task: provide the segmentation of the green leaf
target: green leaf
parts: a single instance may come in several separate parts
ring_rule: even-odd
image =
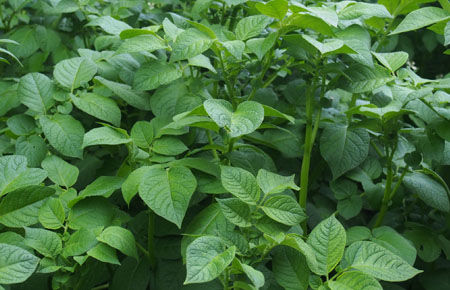
[[[234,57],[238,60],[240,60],[242,59],[242,55],[245,49],[245,44],[243,41],[239,40],[233,40],[229,41],[226,41],[221,43],[226,50],[227,51]]]
[[[79,230],[74,232],[70,237],[68,241],[64,244],[63,255],[65,257],[82,255],[95,246],[99,242],[96,240],[96,236],[93,231],[86,228],[82,228]]]
[[[39,259],[27,251],[21,248],[12,245],[4,244],[0,243],[0,284],[14,284],[23,282],[29,278],[33,274],[36,269],[39,262]]]
[[[28,107],[29,109],[38,113],[44,114],[53,106],[55,102],[53,98],[53,84],[51,80],[46,76],[42,74],[38,73],[29,73],[21,78],[19,82],[18,91],[18,95],[20,99],[21,103]]]
[[[408,240],[391,228],[386,226],[376,228],[372,230],[373,236],[371,240],[372,241],[387,249],[396,255],[397,255],[413,266],[417,255],[417,251],[412,242]]]
[[[259,60],[263,60],[262,59],[266,53],[268,53],[275,43],[277,39],[277,33],[273,32],[273,33],[269,34],[269,36],[265,38],[253,38],[248,40],[246,44],[250,51],[256,54]]]
[[[269,217],[283,224],[292,226],[298,224],[306,219],[306,214],[297,202],[292,197],[285,195],[275,195],[266,200],[261,208]]]
[[[305,256],[299,252],[292,248],[284,246],[280,246],[275,248],[272,252],[272,267],[274,276],[276,280],[284,289],[289,290],[304,290],[308,289],[309,275],[309,271]]]
[[[382,64],[392,72],[394,72],[401,67],[407,62],[409,56],[408,53],[400,51],[401,52],[380,53],[372,52],[372,53],[378,60],[381,64]]]
[[[163,49],[167,48],[167,46],[163,40],[156,36],[151,34],[147,34],[145,35],[140,35],[130,38],[124,40],[124,41],[117,50],[115,54],[128,53],[133,53],[146,51],[148,52],[152,52],[156,50]]]
[[[260,191],[255,178],[251,173],[241,168],[228,166],[221,166],[221,179],[223,187],[232,194],[237,197],[244,202],[251,205],[256,205],[260,198]]]
[[[124,228],[117,226],[110,226],[103,231],[97,238],[97,240],[106,244],[120,251],[124,254],[138,259],[135,239],[132,233],[128,230]]]
[[[216,160],[211,160],[204,158],[196,158],[186,157],[181,159],[175,160],[170,163],[170,165],[179,166],[184,166],[186,167],[195,169],[216,177],[220,177],[220,169],[219,165],[214,161]]]
[[[285,238],[281,243],[281,245],[285,245],[290,247],[296,250],[302,254],[306,259],[306,261],[310,270],[316,274],[321,275],[322,272],[318,262],[316,258],[316,253],[312,247],[304,241],[303,240],[302,238],[297,235],[293,234],[288,234]]]
[[[128,29],[129,29],[133,28],[123,21],[117,20],[110,16],[102,16],[94,19],[89,22],[86,26],[98,26],[100,27],[106,32],[113,35],[119,35],[122,31]]]
[[[205,68],[209,70],[214,73],[218,73],[217,72],[214,67],[211,63],[210,59],[206,56],[202,54],[200,54],[198,55],[188,59],[188,62],[190,66],[195,66]]]
[[[265,285],[265,278],[263,273],[262,272],[255,269],[251,266],[243,263],[236,258],[233,261],[233,262],[232,266],[238,269],[242,272],[246,274],[249,279],[256,288],[257,289],[259,289]]]
[[[204,102],[204,107],[209,116],[213,119],[219,127],[224,127],[228,129],[232,138],[252,133],[254,131],[261,125],[264,118],[264,109],[262,105],[253,101],[245,101],[239,104],[235,112],[233,112],[232,105],[228,102],[224,100],[211,99]]]
[[[371,238],[372,236],[370,229],[364,226],[355,226],[348,228],[346,233],[347,235],[347,245],[348,245],[356,241],[367,240]]]
[[[96,259],[102,262],[107,263],[118,265],[120,265],[120,263],[117,257],[115,250],[111,247],[105,244],[99,243],[94,247],[88,251],[87,250],[87,255]]]
[[[212,203],[197,214],[189,224],[184,232],[188,235],[183,236],[182,243],[182,254],[184,258],[185,256],[186,248],[196,237],[204,235],[218,236],[222,236],[222,233],[228,231],[233,231],[234,225],[227,220],[223,214],[218,203]]]
[[[168,136],[164,136],[164,137],[157,139],[153,142],[152,150],[157,153],[159,154],[171,156],[178,155],[188,150],[188,148],[180,139],[173,137]]]
[[[55,190],[49,187],[39,186],[27,186],[29,187],[22,188],[9,193],[2,200],[0,204],[0,223],[8,227],[20,227],[29,226],[38,223],[38,215],[39,209],[42,205],[44,200],[48,197],[54,194]]]
[[[210,48],[214,41],[206,34],[196,29],[191,28],[184,31],[179,34],[176,39],[172,47],[172,54],[170,60],[172,62],[191,58],[201,54]]]
[[[317,274],[326,275],[334,269],[343,256],[346,242],[346,233],[344,228],[340,222],[333,215],[318,224],[310,234],[307,241],[308,245],[312,248],[316,256],[318,264],[318,269]]]
[[[273,173],[264,169],[259,169],[257,176],[257,182],[262,191],[266,194],[271,194],[280,193],[287,189],[299,190],[300,188],[296,185],[294,181],[295,175],[288,176],[284,176]]]
[[[196,179],[190,170],[185,167],[173,167],[168,169],[158,168],[150,168],[145,174],[139,188],[139,195],[143,200],[155,213],[172,222],[180,228],[189,204],[191,197],[194,192],[197,185]]]
[[[272,117],[281,118],[286,120],[293,124],[295,123],[295,119],[291,116],[283,113],[269,106],[265,105],[263,105],[264,111],[264,116],[267,117]]]
[[[28,115],[22,114],[17,114],[12,116],[7,119],[7,125],[10,130],[15,134],[19,136],[23,135],[27,135],[31,133],[35,130],[36,126],[34,118]]]
[[[121,132],[112,128],[108,127],[98,127],[100,128],[95,128],[86,133],[84,136],[82,147],[83,148],[90,146],[99,145],[115,145],[126,144],[132,142],[130,138]]]
[[[40,184],[47,176],[45,172],[40,169],[36,168],[27,168],[27,160],[24,156],[14,155],[0,157],[0,196],[12,191],[29,185],[33,185]]]
[[[120,126],[121,116],[121,112],[119,107],[114,100],[103,96],[92,93],[83,93],[80,97],[76,97],[73,95],[71,95],[71,99],[73,103],[77,108],[86,113],[99,119],[110,123],[118,127]]]
[[[122,194],[125,201],[128,205],[130,204],[131,200],[138,192],[139,186],[143,177],[147,170],[151,168],[151,166],[143,166],[131,172],[123,183],[122,186]],[[158,165],[154,165],[152,166],[158,167]]]
[[[101,197],[92,197],[80,201],[75,204],[71,209],[68,216],[68,224],[70,228],[75,230],[83,228],[91,229],[108,226],[112,223],[114,216],[114,208],[105,198]]]
[[[75,166],[67,162],[55,155],[50,155],[42,161],[41,165],[43,169],[47,171],[48,177],[56,184],[68,188],[74,185],[77,180],[79,173],[79,169]]]
[[[355,2],[357,3],[351,3],[343,9],[339,11],[338,15],[340,20],[348,20],[355,19],[361,17],[364,19],[367,19],[372,17],[385,18],[393,18],[392,16],[384,6],[379,4],[371,3]]]
[[[330,39],[323,41],[325,42],[320,42],[313,38],[305,34],[301,36],[308,44],[312,46],[319,51],[321,55],[326,56],[326,55],[341,54],[353,54],[358,53],[355,51],[345,44],[343,40],[337,39]],[[307,49],[309,50],[308,46]]]
[[[150,278],[149,272],[150,266],[148,259],[140,259],[140,261],[136,261],[134,258],[128,257],[122,261],[122,265],[115,271],[112,280],[112,282],[109,287],[110,290],[145,290],[148,286]],[[169,269],[177,271],[177,268],[173,269],[173,268],[169,266]],[[169,276],[170,281],[173,281],[173,276]],[[174,265],[168,263],[165,265]],[[162,264],[160,267],[164,267]]]
[[[154,134],[154,130],[152,125],[150,122],[146,121],[137,121],[133,126],[131,130],[131,137],[135,145],[141,148],[145,149],[150,147],[152,143]]]
[[[60,199],[54,198],[50,198],[39,208],[38,215],[38,220],[45,228],[54,230],[62,227],[65,219],[65,214],[64,207]]]
[[[329,281],[328,284],[331,290],[382,290],[383,288],[377,280],[371,276],[358,271],[352,271],[350,272],[346,272],[339,276],[336,281]]]
[[[63,87],[69,89],[72,93],[74,89],[75,89],[85,84],[91,80],[97,72],[97,67],[95,63],[91,60],[86,58],[79,57],[64,60],[56,64],[54,71],[54,77],[59,84]]]
[[[227,198],[225,199],[216,199],[224,216],[232,223],[238,226],[243,227],[250,227],[252,224],[250,220],[251,214],[250,207],[245,203],[236,198]]]
[[[348,56],[357,62],[365,66],[372,68],[373,66],[373,61],[370,49],[371,49],[371,38],[370,34],[366,29],[361,26],[357,25],[353,25],[348,27],[343,30],[338,31],[336,34],[337,38],[343,41],[345,45],[351,48],[357,54],[348,54]]]
[[[356,167],[364,161],[368,155],[370,138],[367,130],[361,128],[353,129],[349,129],[347,125],[334,124],[330,124],[323,130],[320,142],[320,150],[321,154],[331,168],[333,175],[333,179],[336,179],[343,174]]]
[[[42,183],[47,177],[47,173],[43,170],[39,168],[27,168],[26,170],[22,172],[3,189],[2,194],[5,194],[12,191],[31,185],[38,185]]]
[[[254,16],[249,16],[242,19],[237,23],[235,31],[236,37],[240,40],[246,40],[260,35],[267,25],[268,25],[273,21],[270,17],[263,15],[252,15]]]
[[[5,244],[14,245],[22,248],[28,251],[31,251],[32,249],[25,245],[24,240],[24,236],[23,238],[20,234],[10,231],[2,231],[4,232],[0,233],[0,242],[1,244]]]
[[[192,96],[189,92],[186,86],[183,82],[175,82],[167,86],[160,88],[153,94],[150,102],[151,104],[152,112],[157,116],[171,117],[177,114],[184,112],[189,111],[193,109],[202,103],[202,99],[197,96]]]
[[[94,78],[109,89],[116,95],[130,105],[141,110],[150,111],[150,98],[143,94],[139,94],[133,90],[130,86],[105,79],[99,76]]]
[[[288,231],[290,227],[283,224],[277,222],[267,216],[267,215],[263,215],[257,219],[253,221],[255,227],[266,236],[266,239],[270,240],[272,243],[272,241],[278,244],[283,242],[286,236],[286,232]]]
[[[124,181],[122,177],[114,176],[100,176],[83,190],[80,193],[77,198],[71,200],[68,204],[69,207],[71,207],[78,202],[83,199],[87,197],[98,196],[102,196],[106,198],[110,197],[117,189],[121,188],[122,183]]]
[[[416,269],[411,266],[405,261],[384,248],[372,242],[366,241],[359,241],[352,244],[346,249],[344,258],[350,267],[381,280],[394,282],[407,280],[422,272],[422,271]]]
[[[361,196],[357,195],[352,195],[348,197],[343,199],[338,200],[337,207],[337,209],[340,215],[346,219],[350,219],[358,215],[361,211],[363,203]]]
[[[171,41],[175,41],[177,37],[180,33],[184,31],[184,29],[180,29],[167,18],[165,18],[162,22],[163,29],[165,33]]]
[[[152,61],[141,66],[137,71],[134,77],[134,87],[138,90],[152,90],[158,88],[159,86],[168,84],[181,77],[182,75],[182,70],[178,68],[175,64],[171,64],[164,62],[156,61]]]
[[[284,18],[288,11],[288,1],[284,0],[272,0],[266,3],[256,3],[255,8],[260,12],[263,14],[280,20]]]
[[[21,172],[24,172],[27,168],[27,161],[24,156],[14,155],[4,156],[0,157],[0,192],[3,194],[4,189],[11,183],[19,176]]]
[[[25,239],[24,241],[26,245],[32,248],[41,254],[47,257],[52,257],[54,258],[61,253],[62,249],[62,241],[58,234],[54,232],[43,229],[25,227]]]
[[[18,45],[10,42],[7,46],[7,50],[14,54],[17,58],[28,58],[34,54],[39,48],[39,43],[36,37],[36,30],[31,26],[23,26],[13,32],[9,37],[12,40],[22,45]]]
[[[405,186],[409,192],[416,195],[423,201],[428,205],[439,210],[446,212],[450,212],[450,203],[448,194],[446,190],[440,183],[429,176],[425,174],[418,172],[415,172],[405,175],[403,182]]]
[[[304,12],[294,13],[284,20],[287,27],[292,27],[295,29],[311,29],[316,31],[324,35],[334,35],[332,30],[330,24],[318,15],[316,15]]]
[[[15,150],[16,148],[16,154],[25,156],[27,159],[29,167],[38,167],[47,154],[48,149],[46,144],[43,138],[37,135],[32,135],[27,137],[23,136],[19,137],[16,141]]]
[[[81,123],[69,115],[56,114],[51,116],[41,116],[39,120],[43,131],[50,144],[59,152],[66,156],[71,157],[81,158],[83,151],[82,152],[83,137],[85,132]]]
[[[226,244],[221,238],[213,236],[204,236],[195,240],[187,247],[186,256],[186,262],[187,274],[184,284],[201,283],[211,281],[218,277],[234,259],[236,249],[235,245],[227,249]]]
[[[413,11],[407,15],[391,34],[396,34],[414,30],[427,26],[432,25],[432,24],[450,19],[450,13],[445,11],[446,10],[436,7],[424,7]]]

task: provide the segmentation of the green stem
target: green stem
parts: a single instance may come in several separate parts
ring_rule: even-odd
[[[224,79],[227,89],[229,97],[231,102],[234,102],[234,92],[233,87],[227,76],[223,59],[221,51],[218,51],[217,55],[218,55],[222,70]]]
[[[317,115],[313,125],[314,98],[318,76],[317,73],[314,78],[313,83],[311,89],[307,95],[306,104],[306,132],[303,157],[301,170],[300,177],[300,184],[299,203],[302,208],[306,210],[306,205],[308,193],[309,180],[309,176],[311,157],[312,149],[316,138],[320,123],[322,109],[320,105],[319,106]],[[322,76],[320,99],[322,99],[325,93],[326,87],[326,78]],[[301,225],[304,232],[306,233],[307,230],[306,221],[301,224]]]
[[[149,210],[148,215],[149,213],[149,218],[148,223],[149,221],[148,228],[148,241],[147,246],[148,252],[148,256],[152,269],[155,269],[156,265],[155,248],[155,242],[154,238],[155,228],[155,215],[152,210]]]
[[[374,225],[374,228],[381,226],[383,222],[386,213],[388,209],[391,198],[393,195],[392,187],[393,177],[394,176],[393,171],[393,162],[392,162],[395,151],[397,146],[395,145],[392,149],[389,155],[388,153],[388,149],[386,146],[386,155],[388,156],[387,165],[387,174],[385,188],[381,206],[377,219]],[[401,180],[398,181],[401,182]]]
[[[257,86],[258,82],[262,82],[266,73],[270,67],[272,63],[273,53],[275,49],[276,45],[274,44],[269,51],[264,57],[262,62],[263,66],[262,70],[257,79],[257,81],[253,87],[251,92],[247,100],[252,100],[256,93],[256,92],[260,87]],[[276,38],[277,40],[279,36],[279,31]],[[271,81],[267,84],[267,86],[269,85]],[[266,88],[265,84],[262,86]],[[274,77],[272,81],[275,79]],[[276,78],[276,73],[275,76]]]
[[[269,86],[278,76],[279,71],[280,71],[288,67],[292,64],[292,60],[289,60],[281,67],[269,77],[267,81],[263,84],[262,88],[265,88]]]
[[[232,152],[234,147],[234,144],[236,140],[235,138],[230,138],[229,140],[227,152],[228,153]]]
[[[209,130],[206,130],[208,140],[210,145],[214,145],[214,144],[211,134]],[[215,149],[211,149],[213,155],[216,160],[219,160],[219,157],[216,150]]]
[[[383,34],[373,46],[371,50],[377,52],[378,51],[380,46],[384,41],[388,35],[391,30],[394,23],[394,20],[393,18],[390,23],[388,25],[386,29],[383,33]],[[395,18],[396,15],[394,13],[394,18]]]
[[[378,147],[373,140],[370,140],[370,143],[375,150],[379,157],[382,158],[384,157],[384,155]]]
[[[224,290],[228,290],[230,289],[229,286],[230,277],[229,276],[229,269],[227,269],[229,268],[225,269],[224,274],[223,285],[224,283]]]
[[[390,195],[390,200],[392,200],[393,199],[401,184],[408,170],[408,166],[406,166],[403,171],[400,177],[395,186]]]
[[[105,283],[107,284],[100,285],[93,288],[90,290],[92,290],[108,289],[109,287],[109,283]]]
[[[148,260],[149,258],[149,253],[146,248],[141,245],[141,244],[136,241],[136,245],[138,249],[142,251],[142,252],[147,258]]]
[[[228,28],[230,31],[234,31],[235,26],[237,18],[237,16],[236,18],[238,12],[241,8],[241,6],[239,5],[235,5],[233,9],[231,15],[229,24]]]
[[[301,170],[300,177],[300,186],[299,203],[302,208],[306,209],[306,204],[308,191],[309,173],[310,164],[313,141],[313,115],[314,103],[313,105],[314,94],[316,89],[317,75],[313,79],[313,84],[306,96],[306,131],[303,157]]]
[[[226,13],[226,4],[223,0],[222,2],[222,10],[221,21],[220,21],[222,26],[223,24],[224,26],[226,19],[225,17]]]
[[[320,123],[322,108],[323,107],[319,106],[318,111],[314,124],[312,135],[312,144],[314,144],[316,138]],[[321,90],[319,101],[319,102],[321,101],[325,94],[326,88],[326,79],[323,75],[322,77]]]

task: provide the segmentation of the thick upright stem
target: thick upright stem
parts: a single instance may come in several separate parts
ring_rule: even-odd
[[[310,147],[311,149],[312,126],[312,120],[310,123],[307,119],[306,128],[306,132],[304,148],[304,153],[302,161],[301,173],[300,184],[301,188],[300,191],[299,202],[302,208],[306,208],[306,204],[308,191],[309,173],[310,164],[311,156],[311,152]]]
[[[306,99],[306,128],[304,150],[300,178],[300,186],[299,203],[302,208],[306,209],[306,204],[308,192],[309,174],[312,147],[314,142],[313,137],[313,114],[314,106],[313,101],[316,87],[316,83],[317,77],[315,77],[311,88],[307,94]]]
[[[374,228],[378,227],[382,224],[385,215],[389,206],[391,190],[393,174],[392,169],[392,165],[388,164],[387,171],[387,175],[385,189],[381,207],[376,221],[374,227]]]
[[[381,206],[377,219],[374,225],[374,228],[381,226],[382,223],[384,219],[386,212],[387,212],[392,195],[392,185],[394,173],[393,172],[393,159],[396,148],[396,144],[392,149],[390,153],[386,147],[386,156],[388,156],[387,163],[387,172],[385,188]],[[401,182],[401,180],[398,181]]]

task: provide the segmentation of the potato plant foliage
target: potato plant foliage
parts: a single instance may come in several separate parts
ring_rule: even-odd
[[[121,289],[295,290],[308,289],[450,289],[450,188],[450,82],[448,48],[450,41],[450,3],[446,0],[312,1],[308,0],[108,0],[0,0],[0,289]]]

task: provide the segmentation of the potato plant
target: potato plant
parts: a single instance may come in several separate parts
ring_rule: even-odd
[[[450,261],[450,82],[448,48],[450,41],[450,3],[446,0],[316,1],[304,0],[168,0],[101,0],[0,0],[0,289],[178,289],[271,290],[332,289],[449,289]],[[432,58],[433,67],[427,65],[422,46],[413,42],[420,37]]]

